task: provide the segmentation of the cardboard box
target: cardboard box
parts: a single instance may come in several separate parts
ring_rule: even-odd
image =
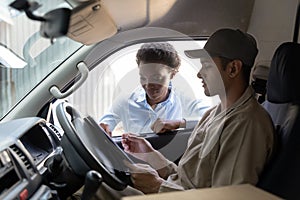
[[[238,185],[221,187],[217,188],[208,188],[191,190],[176,192],[162,193],[158,194],[154,194],[142,196],[137,196],[125,197],[121,200],[170,200],[168,199],[175,200],[182,200],[186,199],[191,200],[244,200],[277,200],[282,199],[263,190],[260,189],[249,184],[245,184],[241,185]]]

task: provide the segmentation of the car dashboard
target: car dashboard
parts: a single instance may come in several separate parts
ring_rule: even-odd
[[[81,166],[82,161],[85,166],[88,162],[80,157],[75,156],[76,151],[71,151],[71,154],[66,154],[69,150],[74,148],[73,144],[67,140],[65,129],[56,126],[39,117],[28,117],[0,123],[0,138],[1,142],[0,147],[0,199],[17,199],[21,200],[26,199],[65,199],[75,193],[84,184],[85,180],[83,176],[80,172],[85,171],[82,169],[92,169],[88,163],[87,167],[80,167],[78,172],[73,168],[77,166]],[[154,134],[150,134],[143,135],[153,146],[169,159],[175,162],[179,159],[182,153],[181,149],[185,149],[186,142],[190,133],[192,129],[174,131],[160,136]],[[116,137],[112,139],[121,149],[121,137]],[[113,146],[109,146],[109,151],[112,152]],[[75,161],[70,163],[70,159]],[[180,151],[174,151],[175,148]],[[116,157],[117,153],[112,155]],[[101,160],[100,163],[106,163]],[[88,135],[91,136],[91,131]],[[102,139],[101,141],[107,141]]]
[[[56,195],[54,191],[50,189],[50,187],[44,184],[46,175],[48,173],[45,164],[50,157],[54,155],[58,151],[60,151],[59,142],[61,139],[63,133],[52,124],[45,121],[44,119],[36,117],[24,118],[2,123],[0,125],[0,141],[1,139],[0,150],[0,199],[26,199],[30,196],[30,199],[49,199]]]

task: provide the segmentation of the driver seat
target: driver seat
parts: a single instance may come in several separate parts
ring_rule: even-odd
[[[257,186],[285,199],[299,199],[300,161],[300,88],[300,59],[298,58],[300,55],[300,44],[289,42],[287,42],[280,45],[276,50],[272,59],[267,85],[267,100],[262,104],[269,113],[277,130],[277,146],[273,158],[266,167],[261,177]]]

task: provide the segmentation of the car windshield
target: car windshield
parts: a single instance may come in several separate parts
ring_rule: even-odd
[[[24,12],[18,12],[15,10],[10,9],[10,14],[7,5],[13,1],[5,1],[0,3],[0,47],[4,48],[10,52],[14,52],[16,60],[18,58],[23,59],[24,67],[17,68],[8,65],[5,61],[5,55],[0,51],[0,79],[0,118],[2,118],[27,94],[36,86],[52,71],[63,62],[71,55],[79,49],[83,45],[66,37],[61,37],[52,42],[48,39],[41,37],[39,33],[40,27],[40,22],[31,20],[26,16]],[[41,15],[53,9],[60,7],[71,7],[64,0],[36,0],[40,7],[33,13],[36,15]]]

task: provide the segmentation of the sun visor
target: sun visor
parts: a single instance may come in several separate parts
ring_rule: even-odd
[[[88,2],[73,9],[71,17],[70,22],[68,33],[68,37],[83,44],[87,45],[94,44],[107,38],[112,36],[117,32],[117,28],[115,23],[106,9],[103,5],[99,0]]]

